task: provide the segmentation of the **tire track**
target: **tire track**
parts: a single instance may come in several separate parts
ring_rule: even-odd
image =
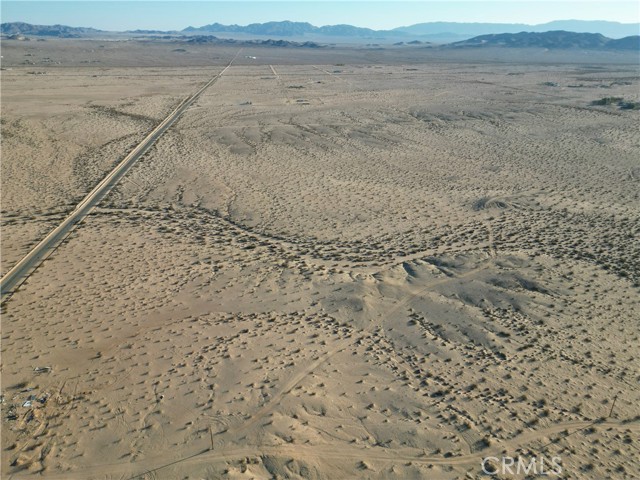
[[[303,445],[258,446],[216,450],[206,448],[189,456],[168,461],[165,454],[133,463],[107,463],[89,466],[75,472],[66,472],[59,474],[47,473],[47,478],[54,480],[67,480],[91,478],[101,475],[106,477],[118,475],[129,480],[139,479],[163,469],[180,464],[181,468],[214,462],[231,461],[244,458],[268,455],[289,456],[293,458],[312,458],[320,460],[339,460],[393,462],[411,462],[447,466],[468,465],[480,461],[486,457],[500,454],[505,449],[513,451],[522,448],[535,441],[568,430],[573,430],[572,434],[593,426],[610,429],[640,432],[640,423],[636,420],[632,422],[626,421],[574,421],[560,423],[547,428],[526,433],[515,439],[505,441],[480,451],[458,456],[446,458],[442,455],[434,456],[425,455],[424,450],[414,448],[392,449],[380,447],[366,448],[349,445],[336,446],[326,445],[307,446]],[[16,480],[32,476],[19,474],[11,477]],[[132,473],[135,469],[140,473]]]
[[[351,345],[365,339],[380,322],[372,322],[367,328],[362,330],[357,338],[348,338],[341,341],[335,347],[321,355],[287,382],[268,402],[251,415],[240,425],[222,432],[226,441],[238,439],[239,435],[247,431],[275,410],[282,400],[286,396],[307,377],[337,354],[343,351]],[[474,268],[462,274],[451,274],[442,279],[435,280],[422,287],[417,291],[410,293],[389,308],[384,314],[384,318],[388,318],[402,308],[408,305],[411,301],[429,291],[433,288],[453,280],[458,280],[470,277],[486,269],[494,259],[490,257],[481,262]],[[403,364],[404,360],[401,356],[398,365],[411,375],[411,370]]]
[[[313,68],[322,72],[343,82],[347,84],[352,87],[353,85],[352,83],[340,76],[326,70],[317,66],[313,65],[312,66]]]

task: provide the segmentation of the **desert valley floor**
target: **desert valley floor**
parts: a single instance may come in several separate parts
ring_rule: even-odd
[[[373,478],[482,478],[481,458],[506,455],[562,457],[563,478],[636,478],[640,469],[640,357],[638,320],[640,309],[640,111],[591,104],[605,96],[639,101],[638,64],[581,61],[524,63],[435,57],[411,62],[407,53],[258,48],[152,46],[153,55],[115,53],[112,44],[6,41],[3,50],[2,99],[2,275],[65,217],[113,167],[184,99],[234,61],[2,307],[2,478],[111,479],[148,478]]]

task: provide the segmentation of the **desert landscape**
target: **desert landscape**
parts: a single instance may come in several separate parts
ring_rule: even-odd
[[[49,39],[41,41],[2,40],[2,217],[1,270],[3,276],[76,209],[90,191],[186,99],[206,86],[96,203],[13,291],[2,293],[2,478],[103,479],[341,479],[422,479],[515,478],[483,471],[485,457],[561,457],[562,479],[634,479],[640,470],[640,331],[640,134],[640,70],[635,53],[526,50],[332,47],[325,48],[200,44],[158,40],[120,41]]]

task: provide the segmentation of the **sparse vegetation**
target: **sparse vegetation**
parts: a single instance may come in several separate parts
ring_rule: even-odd
[[[618,104],[621,109],[630,110],[639,110],[640,108],[640,102],[630,101],[624,101]]]
[[[599,106],[606,106],[615,105],[624,110],[636,110],[640,109],[640,102],[636,101],[626,101],[621,97],[604,97],[598,100],[594,100],[590,105]]]
[[[593,100],[592,105],[604,106],[618,104],[623,101],[623,97],[604,97],[598,100]]]

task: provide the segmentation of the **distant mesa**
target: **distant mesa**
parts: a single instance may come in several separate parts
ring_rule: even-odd
[[[259,45],[264,46],[287,47],[310,48],[323,48],[323,46],[314,42],[299,42],[284,40],[275,40],[271,39],[265,40],[246,40],[222,39],[212,35],[199,35],[188,38],[185,42],[192,44],[209,44],[232,45]]]
[[[631,36],[620,39],[611,39],[600,34],[567,32],[568,31],[550,31],[548,32],[527,32],[481,35],[468,40],[451,43],[450,47],[489,47],[534,48],[559,49],[578,49],[599,50],[603,49],[614,50],[640,50],[640,36]]]
[[[195,44],[219,43],[222,40],[212,35],[208,35],[208,36],[203,35],[201,36],[196,36],[191,38],[187,40],[188,43]]]
[[[323,46],[314,42],[295,42],[279,40],[274,40],[268,39],[270,40],[256,41],[255,42],[261,45],[277,46],[284,47],[290,47],[313,48],[322,48]],[[245,43],[251,43],[250,41]]]
[[[161,35],[174,34],[176,33],[172,31],[154,30],[137,29],[135,30],[129,30],[124,33],[128,33],[144,35]]]

